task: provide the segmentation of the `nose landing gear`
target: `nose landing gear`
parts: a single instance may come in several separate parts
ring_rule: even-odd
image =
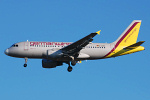
[[[27,67],[27,62],[28,58],[25,58],[25,62],[24,67]]]

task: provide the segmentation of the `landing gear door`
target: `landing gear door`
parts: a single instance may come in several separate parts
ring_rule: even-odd
[[[29,42],[25,42],[24,45],[24,50],[27,51],[28,51],[29,47]]]

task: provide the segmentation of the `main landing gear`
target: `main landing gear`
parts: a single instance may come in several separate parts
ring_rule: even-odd
[[[74,69],[70,66],[70,61],[69,61],[65,63],[69,65],[68,66],[67,71],[70,72]]]
[[[28,58],[25,58],[25,62],[24,67],[27,67],[27,62]]]
[[[74,69],[70,66],[69,65],[67,69],[68,71],[69,72],[70,72]]]
[[[69,72],[70,72],[74,69],[70,66],[70,62],[66,63],[69,65],[67,69],[68,71]],[[72,60],[71,63],[72,66],[75,66],[76,65],[76,61],[74,60]]]

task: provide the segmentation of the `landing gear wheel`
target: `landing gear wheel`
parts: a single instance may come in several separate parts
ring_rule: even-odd
[[[24,67],[27,67],[27,64],[24,64]]]
[[[72,60],[71,63],[72,66],[75,66],[76,65],[76,61],[74,60]]]
[[[67,70],[69,71],[67,72],[71,72],[73,68],[70,66],[69,66]]]

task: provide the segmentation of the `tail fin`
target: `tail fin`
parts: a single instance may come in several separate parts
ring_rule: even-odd
[[[127,28],[121,35],[114,43],[115,43],[117,48],[118,45],[123,46],[128,46],[132,44],[136,43],[139,31],[141,23],[141,20],[134,20]]]
[[[144,50],[144,47],[140,46],[143,42],[143,41],[136,43],[140,27],[141,23],[141,20],[134,20],[121,35],[114,43],[113,41],[114,47],[106,56],[105,54],[105,58],[113,57],[127,54],[135,52]],[[128,52],[129,47],[130,49]]]

